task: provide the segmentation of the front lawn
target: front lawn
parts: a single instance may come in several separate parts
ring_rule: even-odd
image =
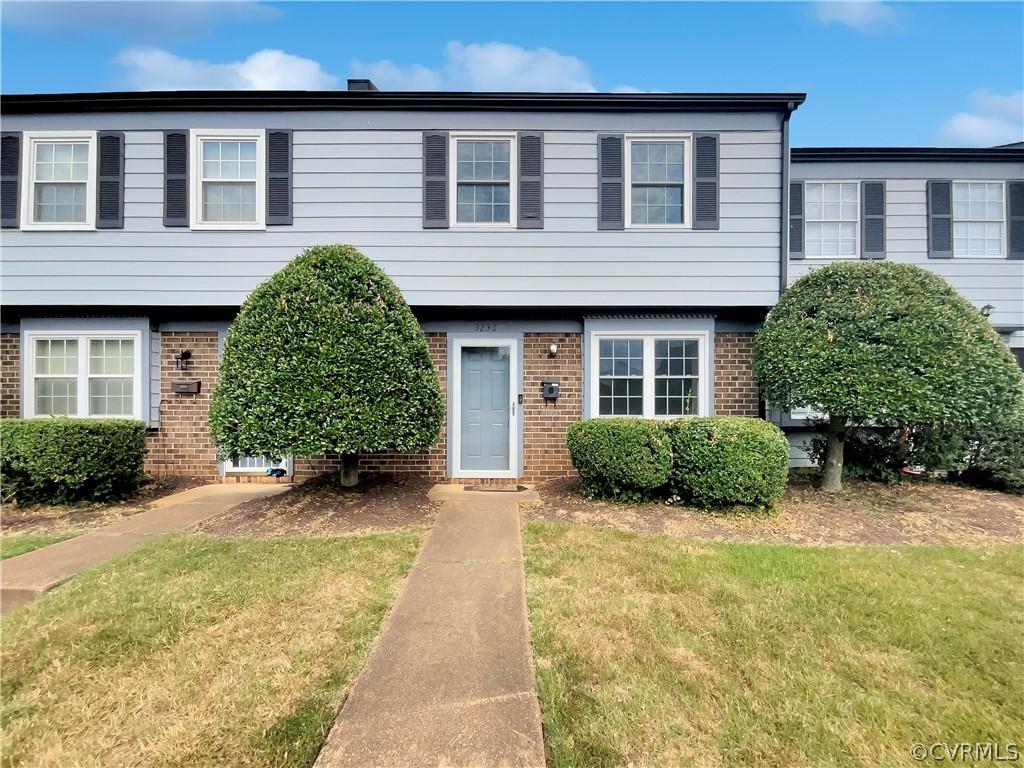
[[[36,602],[2,619],[4,766],[272,766],[310,766],[354,675],[359,669],[420,543],[418,531],[335,538],[222,539],[200,536],[167,536],[69,581]]]
[[[73,530],[56,533],[36,533],[0,534],[0,560],[20,555],[51,544],[71,538],[77,534]]]
[[[691,766],[913,766],[913,743],[972,742],[1024,743],[1024,553],[1019,545],[998,545],[987,550],[928,546],[815,548],[780,545],[697,542],[606,529],[533,522],[524,531],[528,602],[546,741],[552,766],[686,765]]]

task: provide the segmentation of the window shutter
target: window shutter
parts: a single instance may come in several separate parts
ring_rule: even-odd
[[[189,132],[185,130],[164,131],[165,168],[164,189],[164,225],[168,227],[189,227],[188,152]]]
[[[1008,235],[1008,258],[1018,260],[1024,260],[1024,181],[1012,181],[1007,183],[1007,213]]]
[[[861,204],[862,236],[861,259],[883,259],[885,255],[886,236],[885,229],[885,181],[863,181],[861,191]]]
[[[543,159],[544,143],[543,132],[520,132],[517,139],[519,168],[518,181],[518,229],[543,229]]]
[[[694,204],[693,229],[719,230],[719,135],[710,133],[696,133],[694,137],[694,172],[693,176],[694,192]]]
[[[928,233],[928,258],[952,258],[952,231],[951,198],[952,182],[947,180],[929,180],[926,185]]]
[[[19,183],[21,144],[21,132],[3,132],[0,136],[0,228],[17,228],[19,224],[20,201],[19,196],[20,187]]]
[[[267,215],[266,222],[267,226],[284,225],[291,225],[293,221],[292,168],[292,130],[268,130],[266,134],[267,170]]]
[[[599,151],[598,162],[599,172],[598,229],[607,230],[620,230],[624,228],[624,139],[622,134],[598,134]]]
[[[125,155],[125,137],[123,132],[102,131],[98,133],[96,229],[122,229],[124,225],[124,177]]]
[[[789,189],[789,259],[805,259],[805,247],[804,242],[805,238],[804,183],[800,181],[790,182]]]
[[[449,228],[448,201],[448,162],[449,136],[448,132],[423,132],[423,228]]]

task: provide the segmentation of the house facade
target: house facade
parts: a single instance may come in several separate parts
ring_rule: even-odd
[[[196,92],[6,96],[2,102],[2,330],[0,416],[138,417],[149,423],[149,472],[243,479],[264,475],[268,459],[252,456],[221,464],[207,432],[206,417],[225,331],[242,301],[256,286],[310,245],[345,242],[359,248],[395,280],[423,327],[447,400],[440,442],[422,454],[366,456],[368,467],[421,473],[439,481],[541,480],[571,471],[564,439],[566,427],[580,418],[620,415],[659,418],[713,414],[766,415],[750,366],[753,335],[789,281],[827,258],[860,257],[871,251],[846,252],[850,187],[884,178],[885,258],[907,258],[934,216],[925,205],[925,187],[963,180],[1003,184],[1003,256],[930,258],[974,303],[994,305],[990,318],[1015,344],[1023,327],[1024,262],[1010,257],[1021,205],[1005,199],[1024,176],[1024,152],[1009,149],[997,159],[923,170],[913,163],[872,174],[855,166],[842,176],[835,160],[807,163],[789,149],[789,123],[804,94],[584,94],[384,93],[365,81],[352,81],[347,92]],[[329,457],[287,457],[286,471],[301,479],[337,466]],[[820,190],[822,205],[838,194],[840,220],[810,220]],[[991,190],[968,188],[986,206]]]

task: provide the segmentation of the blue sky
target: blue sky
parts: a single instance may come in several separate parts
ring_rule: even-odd
[[[336,88],[349,76],[369,76],[385,89],[514,90],[807,91],[808,100],[793,121],[794,145],[988,145],[1024,139],[1024,3],[887,3],[883,2],[725,3],[266,3],[246,2],[2,3],[2,87],[3,93],[194,88]]]

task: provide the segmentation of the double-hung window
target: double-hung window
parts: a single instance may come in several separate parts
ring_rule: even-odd
[[[626,168],[629,203],[627,207],[627,227],[690,227],[690,185],[685,181],[690,167],[690,138],[686,136],[635,136],[626,138],[627,150]]]
[[[451,177],[455,179],[455,190],[452,196],[454,209],[452,220],[457,225],[487,225],[510,226],[515,222],[515,198],[513,192],[515,181],[516,157],[516,139],[514,135],[475,135],[453,134],[451,138],[452,146],[449,153],[453,167]]]
[[[591,363],[590,416],[631,416],[651,418],[705,415],[709,414],[709,337],[707,333],[696,332],[691,334],[656,333],[600,333],[593,336],[590,352]]]
[[[192,158],[194,185],[192,196],[192,227],[199,229],[259,229],[265,226],[265,162],[264,135],[262,131],[248,131],[218,132],[194,131]]]
[[[860,183],[856,181],[840,182],[805,182],[805,202],[806,256],[811,257],[857,257],[859,253],[859,224],[860,212],[859,197]]]
[[[953,210],[953,253],[955,257],[1003,257],[1004,228],[1005,224],[1004,197],[1004,187],[1002,182],[954,182],[952,190]]]
[[[96,136],[94,132],[37,132],[25,134],[24,177],[27,181],[23,202],[23,219],[25,229],[90,229],[95,226],[95,158]]]
[[[94,333],[84,334],[60,333],[56,334],[31,334],[26,337],[28,350],[27,369],[30,388],[26,404],[26,416],[48,416],[141,418],[141,339],[138,333]]]

